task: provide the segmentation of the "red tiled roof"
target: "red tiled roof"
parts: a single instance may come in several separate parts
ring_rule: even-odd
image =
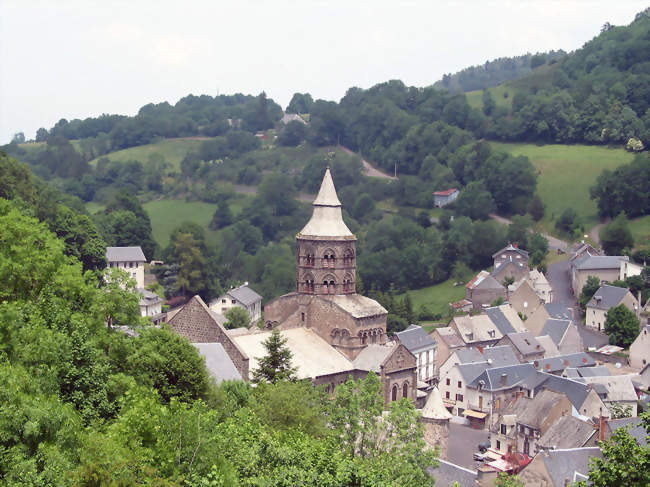
[[[433,193],[434,195],[439,196],[448,196],[458,190],[455,188],[451,188],[444,191],[437,191]]]

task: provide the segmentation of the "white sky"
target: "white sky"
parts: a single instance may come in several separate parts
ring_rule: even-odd
[[[352,85],[366,88],[389,79],[402,79],[407,85],[426,86],[438,80],[442,75],[495,58],[554,49],[574,50],[595,36],[604,22],[620,25],[631,23],[635,14],[648,6],[647,0],[443,1],[355,0],[337,1],[281,0],[264,1],[64,0],[0,0],[0,143],[7,143],[15,132],[22,131],[31,139],[40,126],[49,128],[61,118],[73,119],[109,113],[133,115],[145,103],[167,101],[171,103],[188,94],[257,94],[263,90],[285,108],[294,92],[309,92],[314,97],[338,101]]]

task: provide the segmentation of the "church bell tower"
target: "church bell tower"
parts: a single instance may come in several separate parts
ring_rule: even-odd
[[[298,294],[309,295],[333,295],[356,294],[356,238],[343,221],[341,204],[337,196],[329,167],[326,170],[318,195],[313,203],[314,208],[312,217],[297,236],[297,253],[298,257],[296,277],[296,290]]]

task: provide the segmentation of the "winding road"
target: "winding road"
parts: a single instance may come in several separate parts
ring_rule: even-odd
[[[568,248],[568,243],[562,240],[552,236],[546,233],[542,232],[541,234],[546,238],[549,244],[549,248],[552,250],[560,250],[566,252]],[[494,214],[490,214],[489,216],[496,221],[508,225],[512,223],[510,219]],[[533,233],[532,228],[529,232]]]
[[[339,145],[338,148],[350,155],[356,155],[361,157],[362,162],[364,169],[364,173],[366,176],[392,180],[398,179],[396,177],[392,176],[381,171],[375,167],[370,163],[355,152],[343,146]]]

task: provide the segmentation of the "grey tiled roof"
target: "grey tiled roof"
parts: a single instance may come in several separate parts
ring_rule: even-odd
[[[198,349],[200,354],[205,358],[206,367],[211,376],[219,383],[225,380],[242,380],[242,376],[237,370],[221,343],[194,343],[193,345]]]
[[[573,311],[564,304],[559,302],[553,302],[547,303],[544,306],[550,317],[556,319],[569,320],[573,320]]]
[[[528,252],[524,250],[517,247],[515,247],[511,244],[508,244],[507,246],[492,255],[493,259],[497,257],[500,253],[508,251],[514,251],[518,253],[527,258],[528,258],[529,254]]]
[[[141,296],[140,305],[151,305],[156,304],[164,300],[157,294],[148,290],[142,288],[138,288],[137,291]]]
[[[261,296],[246,285],[243,285],[230,290],[227,294],[238,301],[242,303],[243,305],[248,306],[258,301],[262,300],[262,296]]]
[[[538,370],[546,372],[555,372],[563,370],[567,368],[591,367],[597,364],[594,359],[586,353],[581,352],[579,353],[569,354],[535,360],[535,366]]]
[[[478,363],[459,364],[457,367],[460,373],[466,383],[470,383],[483,373],[490,365],[486,362],[480,362]]]
[[[609,420],[607,423],[613,433],[619,428],[623,427],[628,429],[629,433],[634,437],[639,445],[644,446],[648,446],[647,439],[648,434],[646,431],[639,417],[626,418],[613,420]]]
[[[581,420],[573,416],[567,415],[559,418],[542,436],[537,442],[537,446],[541,448],[554,449],[581,448],[591,438],[598,432],[592,424]]]
[[[106,247],[106,257],[109,262],[124,262],[128,261],[137,262],[146,262],[146,259],[140,246],[133,246],[131,247]]]
[[[523,268],[524,264],[521,262],[517,262],[510,260],[506,260],[501,263],[496,267],[494,269],[491,273],[493,277],[499,274],[501,271],[503,269],[509,265],[512,265],[516,267]]]
[[[543,353],[545,352],[544,348],[538,340],[529,332],[520,332],[518,333],[509,333],[507,336],[513,344],[519,351],[523,355],[527,355],[535,353]]]
[[[485,309],[486,313],[490,319],[504,336],[509,333],[514,333],[517,331],[503,313],[499,307],[493,307]]]
[[[536,372],[532,364],[518,364],[502,367],[498,367],[487,369],[473,380],[468,386],[476,388],[481,385],[483,389],[490,391],[494,391],[511,388],[521,383],[528,377]],[[483,384],[479,383],[483,380]]]
[[[428,468],[429,473],[435,480],[435,485],[441,487],[452,487],[457,481],[460,487],[475,487],[478,485],[477,480],[477,472],[465,468],[447,461],[440,459],[438,468]]]
[[[560,343],[565,334],[567,329],[572,323],[568,320],[563,320],[551,318],[547,320],[544,326],[540,335],[548,335],[553,341],[557,346]]]
[[[543,372],[537,372],[538,376],[534,378],[536,383],[535,390],[538,390],[544,388],[561,393],[564,393],[569,399],[574,407],[579,410],[589,393],[589,386],[571,379],[561,377]],[[533,382],[529,377],[529,383]]]
[[[399,340],[409,351],[414,352],[425,349],[429,349],[436,346],[436,342],[421,326],[415,325],[411,325],[405,330],[395,334]]]
[[[473,363],[483,362],[487,359],[479,351],[479,350],[473,347],[469,347],[464,349],[460,349],[455,352],[460,364]]]
[[[553,450],[543,453],[543,459],[555,487],[564,487],[567,479],[573,483],[575,478],[575,471],[586,476],[589,472],[589,460],[593,457],[602,457],[602,453],[599,447],[590,447],[588,448],[579,448],[571,449]]]
[[[629,261],[629,257],[625,256],[598,256],[586,255],[581,258],[576,260],[574,264],[575,268],[579,270],[615,269],[620,268],[620,260]]]
[[[519,364],[519,361],[512,348],[506,344],[502,346],[490,347],[483,349],[483,355],[484,357],[492,367],[502,367],[502,366]]]
[[[587,305],[589,307],[604,310],[609,310],[610,308],[618,306],[629,291],[625,288],[603,284],[596,292]]]

